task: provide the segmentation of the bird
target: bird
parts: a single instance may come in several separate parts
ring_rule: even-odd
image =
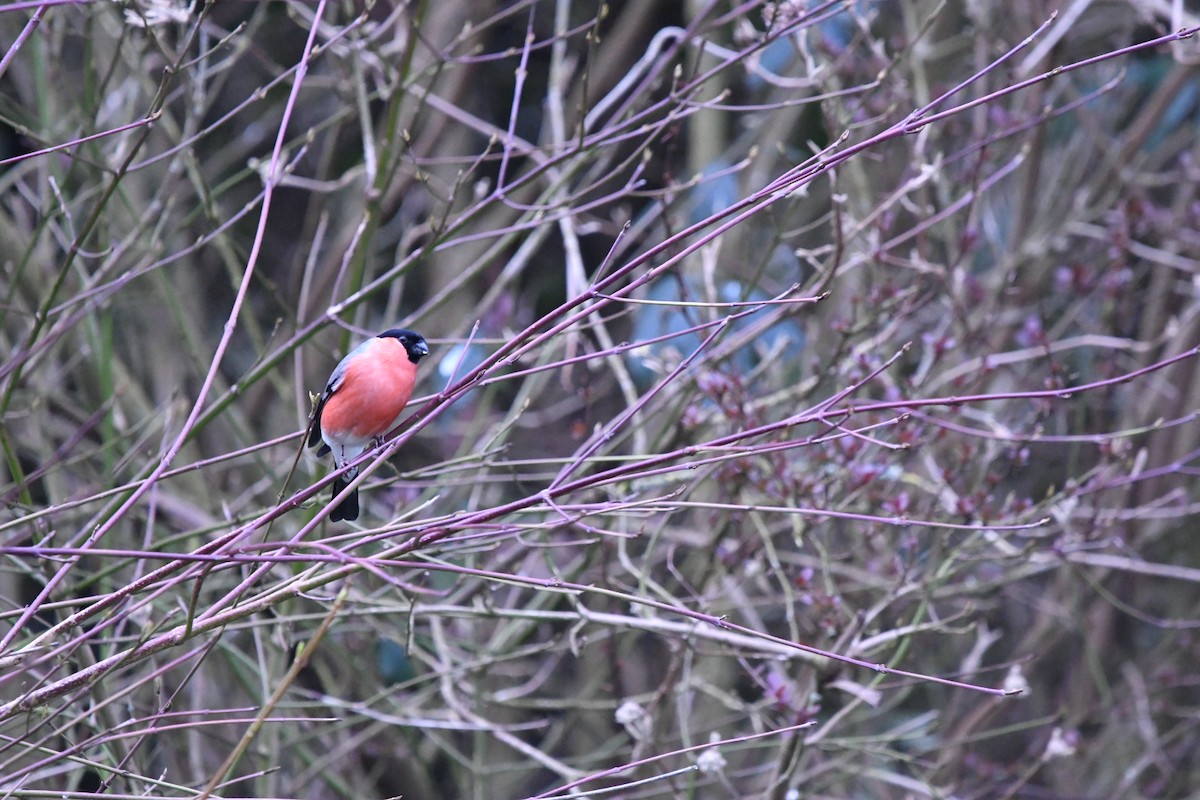
[[[323,443],[316,455],[333,452],[336,466],[343,467],[364,451],[370,443],[381,444],[384,436],[408,403],[415,387],[418,362],[430,352],[424,337],[412,330],[395,328],[386,330],[358,345],[335,367],[318,402],[309,431],[308,447]],[[330,521],[357,520],[360,511],[357,488],[330,512]],[[334,498],[344,490],[358,473],[356,468],[336,478],[333,485]]]

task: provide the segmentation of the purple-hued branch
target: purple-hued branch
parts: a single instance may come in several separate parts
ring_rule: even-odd
[[[158,110],[144,118],[121,126],[35,151],[0,160],[0,167],[24,160],[38,157],[100,139],[133,129],[154,124],[161,116],[162,112]]]
[[[0,61],[0,79],[6,73],[13,59],[29,37],[37,28],[40,24],[47,8],[55,4],[48,2],[38,2],[25,7],[36,7],[34,13],[10,46],[8,47]],[[7,10],[16,10],[11,5]],[[8,161],[0,161],[1,166]]]

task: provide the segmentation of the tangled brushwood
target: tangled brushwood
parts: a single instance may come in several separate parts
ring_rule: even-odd
[[[179,2],[16,4],[0,9],[0,478],[0,787],[10,796],[537,798],[1186,797],[1200,793],[1196,518],[1200,461],[1200,221],[1195,20],[1181,3],[1076,3],[1057,16],[1037,1],[841,0],[834,2]],[[303,448],[305,427],[332,368],[359,341],[389,328],[418,329],[429,342],[411,402],[381,443],[334,471]],[[330,487],[361,479],[362,514],[330,524]]]

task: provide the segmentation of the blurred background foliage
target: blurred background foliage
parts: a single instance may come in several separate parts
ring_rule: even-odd
[[[0,575],[0,785],[12,796],[194,796],[212,780],[220,797],[526,798],[642,758],[665,757],[581,783],[623,797],[1192,797],[1199,791],[1196,494],[1199,382],[1192,357],[1120,382],[1095,385],[1192,352],[1200,342],[1197,126],[1200,103],[1195,40],[1120,51],[1195,23],[1192,4],[1121,0],[1070,3],[895,0],[843,2],[183,2],[150,1],[0,8],[0,405],[5,504]],[[298,453],[312,393],[356,340],[401,323],[428,337],[416,434],[365,484],[363,527],[315,524],[327,492],[296,508],[280,503],[324,475],[326,466]],[[633,259],[654,279],[486,371],[470,389],[429,401],[511,341],[526,342],[596,298],[589,287]],[[1007,698],[847,666],[669,612],[669,605],[872,663],[1024,693]],[[975,76],[933,111],[969,103],[1065,64],[1107,57],[896,136],[890,127]],[[269,216],[259,221],[273,147],[314,25],[315,46],[288,122]],[[871,145],[784,189],[772,183],[826,148],[825,154]],[[120,507],[183,433],[171,470],[126,511]],[[169,561],[228,534],[217,562]],[[730,206],[757,196],[741,223],[719,229]],[[201,393],[224,332],[230,335],[207,393]],[[760,436],[705,445],[765,425]]]

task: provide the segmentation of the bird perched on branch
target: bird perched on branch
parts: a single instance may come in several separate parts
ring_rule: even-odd
[[[390,329],[358,345],[335,368],[318,403],[310,428],[308,447],[314,447],[323,440],[318,456],[332,451],[337,467],[343,467],[364,451],[370,442],[380,443],[408,402],[414,389],[418,362],[429,352],[425,339],[418,333],[405,329]],[[356,520],[359,515],[358,492],[356,488],[330,514],[330,520]],[[357,475],[356,468],[338,477],[332,485],[335,498]]]

